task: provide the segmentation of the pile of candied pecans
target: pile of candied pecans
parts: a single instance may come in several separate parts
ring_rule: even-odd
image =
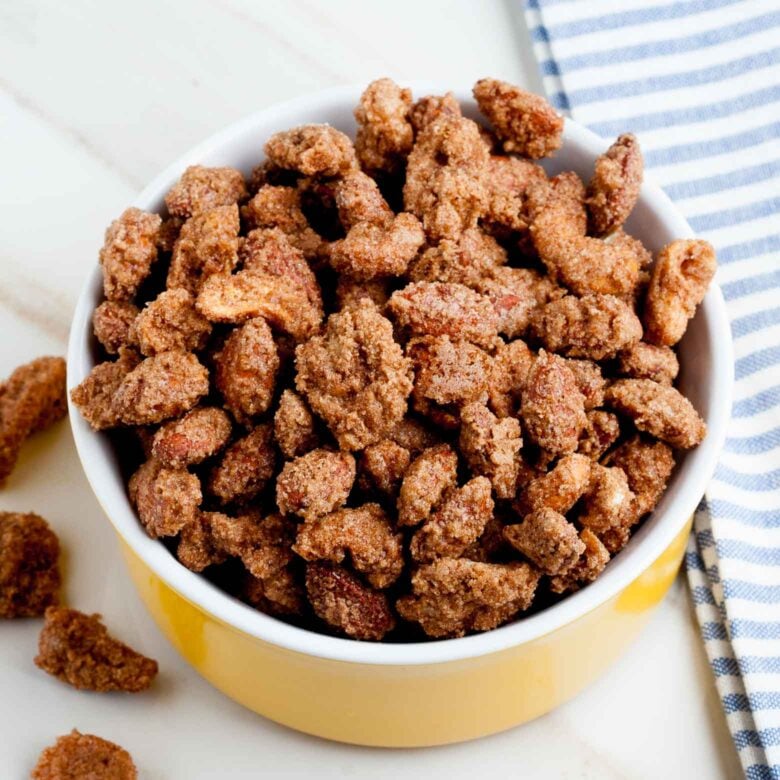
[[[274,134],[265,145],[266,159],[246,179],[234,168],[189,167],[167,195],[165,217],[130,207],[109,228],[100,254],[106,299],[94,312],[94,333],[106,356],[71,396],[95,430],[114,429],[138,443],[128,493],[149,536],[164,539],[180,562],[262,611],[310,628],[367,640],[406,641],[488,630],[596,579],[661,497],[674,466],[673,450],[695,447],[705,436],[705,423],[674,384],[679,364],[674,350],[716,270],[713,248],[702,240],[675,240],[655,257],[622,227],[638,198],[644,165],[636,138],[624,134],[599,158],[587,187],[573,171],[550,178],[536,161],[560,148],[564,120],[541,98],[497,80],[482,79],[473,92],[488,126],[465,118],[452,94],[414,98],[387,78],[369,84],[356,109],[356,140],[325,124],[310,124]],[[121,437],[124,458],[133,451]]]

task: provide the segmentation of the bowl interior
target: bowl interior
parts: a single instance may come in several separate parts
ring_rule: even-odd
[[[664,551],[694,511],[714,470],[717,454],[723,442],[731,403],[732,363],[730,332],[720,289],[713,284],[679,348],[681,367],[680,387],[708,423],[708,436],[697,449],[682,456],[667,490],[656,509],[597,581],[553,606],[504,627],[483,634],[457,639],[407,644],[374,644],[329,637],[292,626],[249,608],[177,562],[161,543],[146,537],[131,506],[109,437],[95,434],[71,404],[70,417],[78,452],[92,489],[118,532],[137,554],[172,588],[210,613],[252,636],[300,652],[344,661],[403,665],[440,662],[493,652],[546,634],[605,602],[632,581]],[[191,150],[153,180],[135,200],[134,205],[154,212],[162,209],[164,195],[189,164],[230,165],[247,172],[263,158],[263,143],[272,133],[304,123],[326,122],[354,136],[353,110],[363,86],[339,87],[301,98],[250,115]],[[664,193],[648,180],[626,228],[654,252],[675,238],[692,236],[691,229]],[[86,279],[72,323],[68,359],[68,388],[74,387],[84,379],[94,364],[94,342],[91,331],[91,313],[102,298],[102,279],[97,263]],[[551,173],[574,169],[585,181],[590,177],[595,157],[608,145],[583,127],[567,119],[563,147],[544,167]],[[415,95],[446,92],[446,87],[434,84],[412,84]],[[456,93],[468,115],[477,116],[476,107],[469,93]]]

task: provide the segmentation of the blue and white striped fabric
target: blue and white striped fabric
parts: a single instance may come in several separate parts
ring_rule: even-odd
[[[688,576],[702,632],[728,722],[748,779],[780,778],[780,301],[780,0],[526,0],[526,15],[547,93],[555,105],[609,140],[626,130],[637,133],[653,175],[682,209],[694,230],[716,246],[719,262],[718,276],[729,310],[734,341],[736,388],[729,436],[713,481],[697,513],[687,557]]]

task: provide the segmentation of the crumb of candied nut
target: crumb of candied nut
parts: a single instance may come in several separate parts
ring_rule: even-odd
[[[493,516],[494,502],[491,495],[491,484],[487,478],[479,476],[472,479],[462,487],[449,489],[439,504],[415,533],[410,543],[410,553],[414,560],[423,563],[430,562],[439,558],[457,558],[472,544],[479,538],[488,522]]]
[[[112,398],[112,405],[122,423],[129,425],[144,425],[156,423],[181,415],[193,408],[209,390],[208,372],[194,354],[169,351],[145,359],[123,378]]]
[[[125,378],[139,363],[137,352],[121,347],[118,360],[100,363],[94,366],[87,377],[75,388],[71,389],[71,400],[91,427],[97,431],[118,426],[120,422],[118,411],[111,401]],[[0,396],[0,405],[2,405],[2,396]]]
[[[265,151],[271,162],[282,168],[294,170],[308,176],[338,176],[356,168],[357,162],[352,142],[345,134],[326,124],[309,124],[276,133],[266,142]]]
[[[137,510],[139,518],[149,536],[153,538],[176,535],[194,516],[203,499],[200,482],[197,476],[182,469],[174,469],[166,467],[152,458],[143,463],[131,477],[128,484],[129,497]]]
[[[212,565],[217,565],[223,563],[227,556],[215,543],[212,532],[212,522],[217,513],[199,511],[187,522],[180,532],[178,545],[176,551],[176,556],[180,563],[190,570],[196,572],[200,572]]]
[[[339,309],[343,309],[356,303],[363,298],[367,299],[375,304],[379,310],[383,309],[390,296],[388,278],[376,278],[362,281],[358,281],[346,276],[340,276],[335,291],[336,301]]]
[[[56,743],[46,748],[41,754],[30,776],[32,780],[76,780],[76,778],[91,778],[98,780],[105,778],[112,780],[137,780],[137,770],[129,753],[117,744],[91,734],[83,734],[74,729],[68,734],[57,738]]]
[[[113,355],[117,354],[120,348],[129,344],[129,335],[133,322],[139,313],[139,309],[132,303],[125,301],[107,301],[100,304],[95,310],[92,317],[93,330],[95,337],[108,354]]]
[[[617,416],[612,413],[602,410],[591,410],[586,413],[587,421],[578,445],[577,452],[595,461],[599,461],[620,436],[620,426]]]
[[[15,369],[7,380],[0,382],[0,486],[11,473],[17,461],[22,445],[29,436],[45,429],[65,416],[67,410],[66,379],[66,363],[61,357],[40,357]]]
[[[382,195],[376,182],[364,172],[357,170],[349,173],[337,181],[334,187],[335,204],[338,210],[339,219],[345,231],[349,232],[357,224],[367,222],[378,225],[385,225],[395,216]]]
[[[225,406],[237,420],[242,421],[267,411],[272,401],[280,362],[276,346],[270,329],[263,318],[255,318],[234,329],[215,358],[215,385],[225,401]]]
[[[223,504],[234,502],[243,503],[256,497],[273,476],[276,458],[272,439],[273,433],[270,425],[262,424],[255,427],[251,432],[228,447],[211,473],[208,482],[208,492],[219,500]]]
[[[309,601],[316,615],[328,625],[354,639],[379,641],[396,626],[396,622],[385,594],[367,587],[355,576],[343,568],[322,562],[312,562],[307,565],[306,574],[306,585]]]
[[[637,519],[653,510],[664,492],[674,466],[674,457],[671,448],[663,442],[636,436],[618,447],[608,458],[609,465],[620,467],[626,474],[631,491],[635,494]]]
[[[99,259],[103,269],[104,292],[107,299],[114,301],[129,301],[134,298],[140,285],[149,274],[158,256],[157,242],[162,221],[159,215],[145,212],[137,208],[132,207],[125,210],[119,218],[113,221],[106,231],[104,244],[100,251]]]
[[[387,588],[397,580],[404,566],[402,536],[394,532],[390,519],[378,504],[369,503],[354,509],[343,509],[300,525],[293,550],[307,561],[326,560],[340,565],[348,555],[353,568],[365,577],[371,586],[378,589]]]
[[[230,438],[232,427],[229,417],[223,410],[215,407],[201,407],[193,410],[181,418],[163,425],[155,434],[152,442],[151,451],[152,457],[168,468],[180,468],[199,463],[214,455],[224,448]]]
[[[513,417],[497,418],[485,405],[478,403],[470,403],[461,410],[461,428],[459,436],[459,447],[473,473],[488,477],[498,499],[508,499],[514,497],[519,469],[519,453],[522,446],[521,430],[519,421]]]
[[[410,109],[409,120],[412,126],[416,136],[442,115],[454,117],[462,116],[461,107],[451,91],[441,96],[428,95],[417,100]]]
[[[399,276],[405,273],[410,262],[414,259],[425,240],[423,229],[416,217],[407,213],[400,213],[384,226],[368,222],[362,222],[355,225],[350,229],[346,237],[331,244],[329,258],[331,266],[337,271],[359,280],[366,280],[383,276]]]
[[[478,81],[473,88],[473,93],[482,114],[490,121],[506,152],[516,152],[533,159],[549,156],[561,146],[564,120],[544,98],[502,81],[486,78]]]
[[[451,282],[471,286],[477,285],[479,281],[507,262],[507,253],[494,239],[479,228],[468,228],[455,239],[444,239],[434,246],[429,247],[409,265],[407,276],[410,281]]]
[[[404,209],[419,217],[429,238],[434,241],[445,238],[455,238],[466,229],[475,226],[487,207],[488,193],[486,178],[488,152],[481,138],[477,124],[470,119],[442,115],[421,131],[408,158],[403,195]]]
[[[285,458],[290,459],[303,455],[315,448],[320,443],[314,427],[314,418],[307,405],[299,395],[291,390],[285,389],[280,398],[278,407],[274,417],[274,437],[279,448]]]
[[[448,336],[454,339],[461,339],[488,349],[495,345],[497,337],[498,317],[489,299],[461,284],[437,282],[414,282],[392,294],[388,303],[388,309],[400,327],[414,335]]]
[[[196,165],[187,168],[179,180],[166,195],[165,202],[169,213],[173,216],[187,218],[221,207],[234,205],[246,197],[247,192],[243,176],[240,171],[229,167],[208,167]]]
[[[604,402],[604,394],[607,383],[598,364],[590,360],[565,358],[566,364],[575,376],[576,383],[585,400],[585,409],[590,410],[602,406]]]
[[[322,315],[311,303],[305,291],[296,281],[259,270],[245,270],[232,275],[220,274],[209,277],[200,290],[196,304],[198,310],[212,322],[241,323],[256,317],[263,317],[273,326],[298,339],[306,339],[319,329]]]
[[[394,339],[391,323],[380,314],[372,302],[362,299],[357,304],[329,317],[324,335],[312,338],[296,350],[296,387],[306,398],[313,411],[324,419],[343,450],[361,449],[386,437],[404,416],[407,408],[407,399],[412,387],[410,362]]]
[[[640,341],[618,354],[618,371],[621,375],[638,379],[649,379],[662,384],[672,385],[679,372],[679,362],[675,353],[670,347],[653,345]]]
[[[494,412],[499,417],[515,416],[519,406],[522,391],[526,384],[530,370],[535,359],[535,355],[522,340],[517,339],[508,343],[501,343],[492,361],[492,368],[489,385],[489,404]]]
[[[61,581],[58,563],[60,548],[58,537],[43,518],[36,514],[0,511],[0,619],[41,616],[47,607],[57,603]]]
[[[591,460],[580,454],[570,454],[561,458],[552,470],[533,478],[520,490],[513,506],[519,514],[524,515],[546,508],[564,515],[572,508],[589,487],[591,471]]]
[[[545,186],[547,179],[546,174],[541,166],[528,160],[513,156],[492,154],[489,159],[488,172],[490,189],[488,206],[483,221],[489,231],[499,236],[527,231],[530,221],[527,203],[527,196],[530,188],[539,185]]]
[[[374,171],[394,172],[401,167],[413,144],[413,129],[409,119],[409,112],[412,105],[412,90],[401,88],[388,77],[372,81],[361,95],[359,103],[354,112],[357,125],[355,148],[360,164],[364,169]]]
[[[410,463],[410,452],[406,449],[390,439],[386,439],[366,447],[360,457],[358,465],[358,484],[361,489],[368,493],[376,491],[386,496],[393,497],[397,496],[401,482]]]
[[[403,478],[397,502],[398,522],[399,526],[416,526],[428,518],[433,510],[440,502],[446,491],[456,486],[458,460],[455,451],[447,444],[439,444],[426,449],[411,463]]]
[[[531,605],[540,575],[537,569],[525,563],[496,564],[477,562],[466,559],[441,559],[430,564],[420,566],[412,576],[412,593],[399,599],[395,604],[399,614],[405,620],[419,623],[427,635],[437,638],[462,636],[471,631],[487,631],[504,623]]]
[[[162,292],[139,313],[130,330],[131,341],[147,357],[170,351],[190,352],[202,350],[206,345],[212,327],[208,320],[196,310],[193,296],[184,289],[175,289]]]
[[[604,235],[612,232],[623,224],[633,209],[639,196],[643,175],[643,158],[638,141],[633,134],[623,134],[596,160],[594,173],[588,185],[588,205],[590,228],[595,235]]]
[[[608,389],[606,395],[606,402],[619,413],[629,417],[640,431],[644,431],[666,442],[676,449],[688,449],[700,443],[706,435],[706,425],[689,400],[673,387],[659,384],[648,379],[625,379],[614,382]]]
[[[584,397],[578,388],[575,376],[564,360],[541,350],[529,372],[527,381],[522,393],[521,412],[524,429],[532,441],[550,453],[562,455],[576,451],[579,436],[586,423]]]
[[[592,462],[590,484],[584,498],[584,508],[578,519],[580,525],[591,530],[598,535],[622,525],[631,512],[635,494],[630,490],[625,472],[619,467],[607,467]]]
[[[560,594],[577,590],[581,586],[593,581],[602,573],[610,558],[610,553],[595,534],[590,530],[585,528],[580,531],[579,537],[584,546],[584,550],[576,564],[564,573],[551,578],[549,584],[553,593]]]
[[[647,342],[663,346],[673,346],[681,339],[697,307],[702,301],[716,270],[716,256],[712,245],[704,240],[675,240],[662,249],[653,268],[645,303],[644,318]]]
[[[553,576],[564,573],[577,563],[580,556],[585,550],[585,544],[580,540],[576,528],[561,514],[548,507],[542,507],[524,516],[522,523],[507,526],[502,530],[506,540],[546,574]]]
[[[579,298],[570,295],[547,304],[531,315],[530,331],[549,351],[562,353],[569,357],[581,357],[598,361],[613,357],[642,338],[642,326],[634,312],[621,300],[611,295],[590,294]]]
[[[140,654],[110,635],[97,614],[89,615],[65,607],[49,606],[45,613],[45,622],[39,638],[38,654],[34,660],[37,667],[80,690],[140,692],[149,688],[158,671],[157,662]]]
[[[349,453],[315,449],[286,463],[276,481],[276,502],[282,514],[295,514],[308,521],[334,511],[345,503],[351,491],[356,476],[356,466],[354,457]]]
[[[239,208],[234,204],[212,209],[196,215],[186,221],[181,230],[174,247],[166,282],[168,289],[183,288],[195,296],[206,279],[216,274],[230,273],[235,267],[238,261],[239,231]]]

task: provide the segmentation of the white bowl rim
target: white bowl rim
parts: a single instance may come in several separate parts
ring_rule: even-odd
[[[85,473],[95,495],[118,534],[152,571],[182,597],[231,627],[261,641],[305,655],[337,661],[370,665],[411,666],[459,661],[498,652],[539,638],[576,620],[613,598],[647,569],[670,545],[696,508],[715,469],[730,414],[733,379],[733,363],[731,334],[724,299],[717,284],[711,286],[697,316],[705,316],[709,324],[707,334],[710,345],[718,345],[711,352],[714,401],[707,419],[708,435],[702,444],[686,457],[687,477],[674,503],[659,517],[653,517],[653,530],[636,545],[629,545],[594,583],[540,612],[488,632],[461,638],[403,644],[361,642],[321,634],[285,623],[245,605],[180,564],[159,541],[148,538],[126,500],[122,503],[103,476],[110,470],[100,452],[98,438],[68,399],[70,419],[77,450]],[[310,93],[254,112],[199,143],[155,177],[131,204],[146,209],[166,191],[188,165],[195,164],[273,114],[309,108],[315,123],[319,108],[345,104],[354,106],[365,85],[346,85]],[[97,263],[86,279],[74,312],[68,347],[68,390],[82,382],[92,362],[84,356],[83,343],[91,322],[94,292],[100,281],[100,269]],[[674,234],[681,238],[693,236],[693,231],[665,193],[646,176],[640,197],[673,228]],[[594,158],[604,150],[605,141],[567,116],[563,142],[581,146]],[[415,94],[441,94],[450,88],[431,82],[411,82]],[[473,103],[470,93],[454,90],[456,97],[465,104]]]

